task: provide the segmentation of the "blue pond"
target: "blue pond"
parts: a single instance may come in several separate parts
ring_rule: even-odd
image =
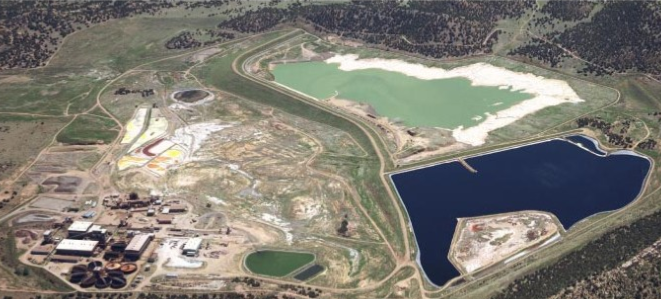
[[[459,274],[447,257],[458,218],[480,216],[499,213],[527,210],[547,211],[556,215],[566,229],[585,218],[600,212],[619,209],[638,197],[651,163],[643,157],[620,153],[601,156],[594,154],[602,151],[595,149],[589,138],[577,136],[583,139],[572,139],[583,144],[582,148],[569,141],[556,139],[509,150],[469,158],[465,161],[479,172],[471,173],[458,162],[453,162],[396,174],[390,176],[406,208],[412,223],[418,246],[420,263],[428,279],[436,285],[442,285]]]

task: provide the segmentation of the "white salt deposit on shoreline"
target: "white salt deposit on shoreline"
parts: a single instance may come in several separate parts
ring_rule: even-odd
[[[347,71],[366,69],[379,69],[396,72],[424,80],[443,79],[460,77],[469,79],[472,86],[492,86],[532,94],[533,98],[521,102],[507,109],[499,111],[494,114],[486,114],[486,119],[477,125],[467,128],[459,127],[453,129],[453,137],[459,142],[475,146],[484,144],[489,132],[506,126],[527,115],[538,111],[544,108],[565,103],[579,103],[583,101],[565,81],[546,78],[529,73],[520,73],[485,63],[477,63],[448,70],[397,60],[372,58],[359,60],[357,55],[349,54],[347,55],[336,55],[326,60],[325,63],[338,63],[340,70]]]

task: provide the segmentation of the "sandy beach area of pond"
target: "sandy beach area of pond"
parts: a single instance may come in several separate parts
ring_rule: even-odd
[[[534,113],[545,108],[566,103],[579,103],[583,101],[565,81],[546,78],[529,73],[521,73],[484,63],[477,63],[448,70],[436,67],[429,67],[421,64],[411,63],[399,60],[373,58],[367,59],[359,59],[358,55],[350,54],[346,55],[335,55],[324,62],[339,64],[339,70],[350,71],[366,69],[378,69],[397,72],[423,80],[443,79],[461,77],[470,80],[473,86],[493,86],[531,94],[533,98],[521,102],[506,109],[491,114],[487,114],[485,120],[474,126],[469,127],[447,128],[452,130],[454,138],[459,142],[475,146],[484,144],[489,132],[507,126],[529,114]]]

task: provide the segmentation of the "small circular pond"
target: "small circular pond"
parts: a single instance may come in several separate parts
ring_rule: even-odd
[[[205,90],[199,89],[191,89],[187,90],[183,90],[177,91],[172,94],[172,98],[177,101],[191,104],[208,99],[213,98],[213,94]]]

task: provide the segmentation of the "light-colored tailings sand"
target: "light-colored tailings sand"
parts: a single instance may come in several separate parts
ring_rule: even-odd
[[[163,136],[167,133],[168,126],[168,122],[167,118],[161,115],[159,110],[152,110],[147,129],[141,134],[135,142],[130,148],[129,151],[132,151],[144,145],[153,140],[155,140]]]
[[[168,168],[174,168],[178,166],[182,163],[182,158],[185,154],[184,155],[184,150],[180,145],[176,145],[171,148],[165,151],[155,158],[150,161],[146,166],[146,169],[151,172],[157,176],[162,176],[166,174]]]
[[[212,120],[211,122],[204,122],[192,124],[175,130],[173,134],[169,139],[171,141],[179,145],[184,148],[188,155],[185,159],[186,162],[194,159],[193,154],[199,150],[202,146],[202,144],[211,134],[233,126],[233,124],[221,124]]]
[[[201,148],[203,142],[213,133],[232,126],[231,124],[227,124],[223,125],[215,122],[207,122],[192,124],[175,130],[171,137],[166,137],[168,124],[164,116],[156,116],[149,119],[153,121],[132,147],[130,152],[121,158],[118,162],[118,169],[121,171],[130,168],[144,166],[146,170],[157,176],[161,176],[165,174],[168,169],[175,168],[186,163],[198,159],[192,155]],[[143,146],[148,146],[146,142],[154,140],[161,137],[165,138],[158,144],[148,150],[156,156],[151,157],[144,154],[142,148],[138,151],[133,150]]]
[[[127,123],[126,127],[126,131],[125,135],[121,141],[121,144],[126,144],[130,143],[141,133],[145,123],[145,119],[148,109],[146,108],[139,108],[136,112],[133,118]]]
[[[473,86],[495,86],[503,88],[510,88],[514,91],[520,91],[534,95],[535,97],[493,114],[488,114],[485,120],[477,125],[467,128],[459,127],[453,129],[453,136],[457,141],[475,146],[484,144],[489,132],[506,126],[527,115],[538,111],[544,108],[565,103],[578,103],[583,101],[569,85],[564,81],[553,79],[549,79],[529,73],[520,73],[485,63],[477,63],[448,70],[436,67],[428,67],[421,64],[411,63],[399,60],[381,59],[375,58],[358,60],[358,55],[349,54],[347,55],[336,55],[326,60],[325,63],[338,63],[340,70],[347,71],[366,69],[379,69],[396,72],[424,80],[443,79],[461,77],[471,80]]]

